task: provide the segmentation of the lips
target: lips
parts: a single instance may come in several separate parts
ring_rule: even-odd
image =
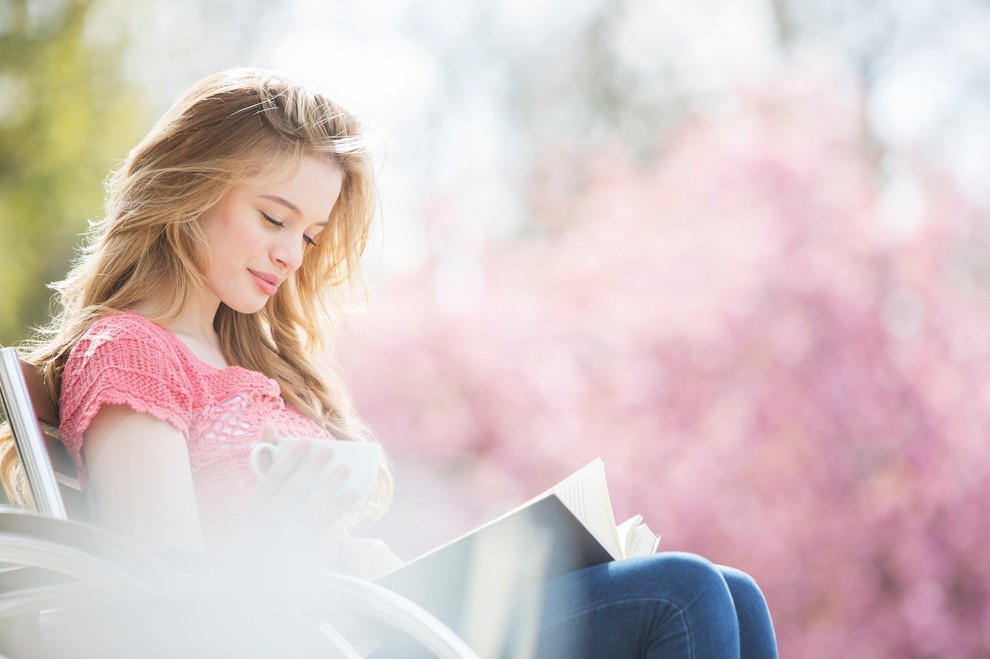
[[[256,284],[263,293],[270,296],[275,294],[280,283],[280,278],[274,275],[269,274],[248,269],[248,271],[252,276]]]

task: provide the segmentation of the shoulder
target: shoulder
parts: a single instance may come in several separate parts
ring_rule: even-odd
[[[178,341],[165,329],[135,314],[121,313],[97,319],[84,333],[71,351],[63,371],[59,398],[60,434],[69,453],[85,473],[81,452],[84,433],[104,405],[119,405],[168,423],[184,433],[188,428],[193,414],[193,401],[198,388],[192,368]]]
[[[157,353],[171,354],[177,352],[176,340],[171,338],[167,330],[139,315],[127,312],[122,312],[97,319],[82,336],[71,353],[91,354],[96,351],[111,347],[115,351],[127,352],[151,350]]]
[[[67,387],[72,388],[73,384],[88,386],[97,385],[106,378],[110,381],[126,381],[145,386],[152,382],[165,382],[172,388],[188,388],[191,366],[177,339],[162,327],[136,314],[124,312],[101,318],[93,322],[71,351],[63,375],[63,398]]]

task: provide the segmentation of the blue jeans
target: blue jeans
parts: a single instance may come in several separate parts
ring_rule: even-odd
[[[552,579],[542,586],[542,608],[535,639],[522,637],[512,642],[505,655],[529,654],[536,657],[627,657],[772,659],[777,657],[776,642],[767,605],[756,583],[746,574],[734,569],[714,565],[705,559],[691,554],[669,552],[604,564]]]

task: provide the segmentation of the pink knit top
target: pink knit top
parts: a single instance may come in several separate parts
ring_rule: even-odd
[[[326,440],[330,435],[309,418],[284,403],[278,384],[263,374],[236,366],[219,369],[201,361],[174,334],[136,314],[127,312],[97,320],[72,350],[64,370],[60,402],[60,437],[77,465],[84,487],[87,482],[87,469],[81,452],[87,427],[104,404],[124,405],[174,425],[186,438],[205,547],[209,551],[222,552],[235,548],[251,532],[252,522],[247,501],[258,480],[249,467],[249,454],[265,422],[269,422],[284,436]],[[340,535],[346,535],[346,528],[340,524]]]

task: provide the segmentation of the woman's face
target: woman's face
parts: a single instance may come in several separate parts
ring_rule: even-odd
[[[205,272],[208,288],[220,301],[239,313],[254,313],[262,309],[281,283],[298,269],[307,250],[317,241],[341,192],[342,174],[337,165],[311,157],[304,157],[299,167],[289,178],[270,183],[260,182],[236,184],[221,200],[203,216],[203,227],[210,249],[210,262]]]

